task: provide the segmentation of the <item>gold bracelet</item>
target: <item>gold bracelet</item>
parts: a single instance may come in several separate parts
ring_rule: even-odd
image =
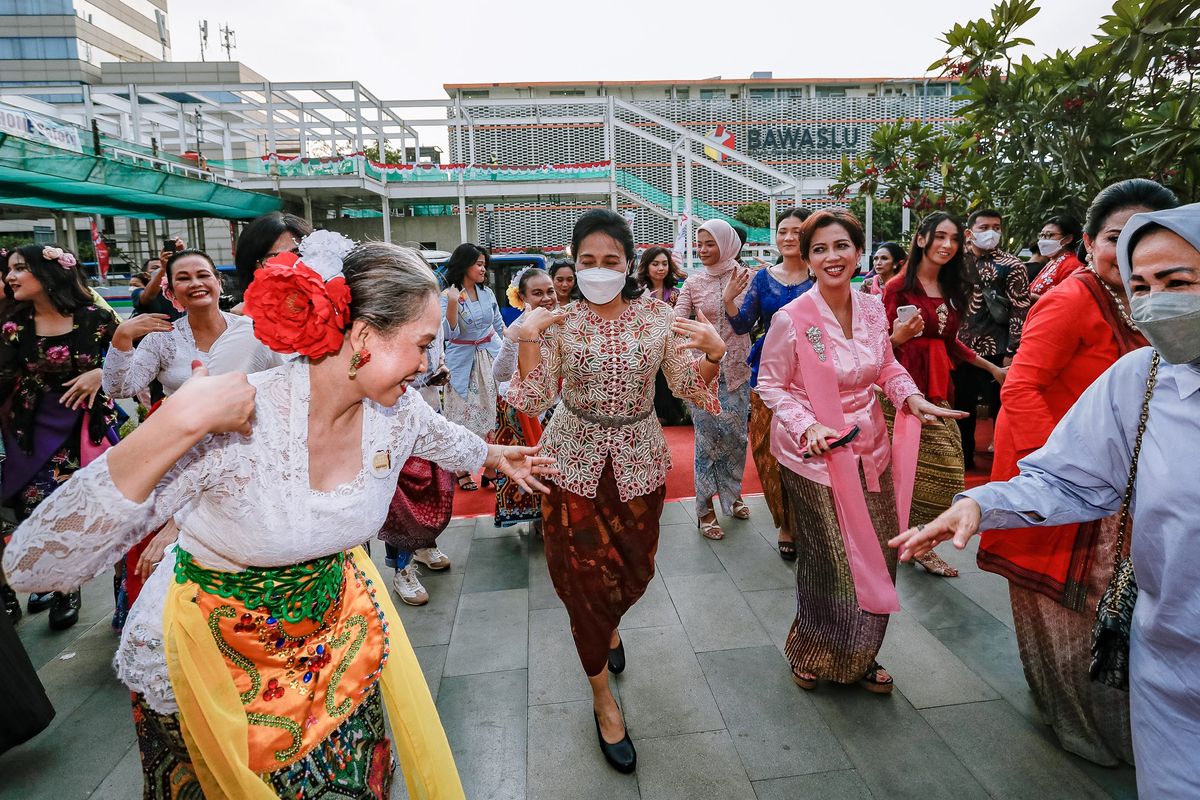
[[[724,357],[724,353],[720,359],[713,360],[706,352],[703,357],[707,362],[712,364],[719,365],[723,362]]]
[[[541,344],[544,340],[541,338],[530,339],[518,338],[518,343],[536,343]]]

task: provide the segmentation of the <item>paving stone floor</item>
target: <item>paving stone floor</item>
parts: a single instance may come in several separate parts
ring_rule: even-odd
[[[791,684],[782,649],[795,604],[793,576],[771,547],[774,534],[762,498],[752,498],[753,520],[726,524],[727,539],[712,543],[697,535],[691,502],[669,503],[664,512],[657,573],[645,597],[622,622],[629,668],[612,680],[640,756],[636,776],[621,776],[607,767],[596,745],[588,688],[573,650],[567,617],[551,586],[540,545],[521,529],[495,529],[488,518],[455,520],[440,541],[455,566],[447,572],[422,577],[432,599],[425,608],[402,608],[405,626],[424,669],[471,800],[626,800],[752,800],[936,798],[1135,798],[1134,770],[1099,768],[1060,750],[1051,731],[1039,721],[1019,664],[1005,581],[975,568],[973,553],[944,552],[964,573],[957,579],[940,579],[904,566],[899,573],[902,612],[893,618],[880,659],[896,677],[898,690],[888,698],[830,685],[808,694]],[[112,677],[111,580],[102,577],[85,587],[83,620],[66,634],[47,631],[44,614],[23,619],[17,628],[59,713],[51,728],[29,743],[0,757],[0,799],[140,798],[140,772],[127,692]]]

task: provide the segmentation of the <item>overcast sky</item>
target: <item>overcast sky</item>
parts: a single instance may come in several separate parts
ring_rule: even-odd
[[[498,2],[494,0],[340,0],[290,0],[286,3],[245,0],[169,0],[173,60],[199,60],[198,22],[209,20],[208,60],[224,60],[218,28],[226,23],[237,32],[235,58],[274,82],[357,80],[383,100],[441,98],[444,83],[570,80],[697,79],[719,75],[727,78],[748,77],[752,71],[772,71],[775,77],[902,77],[924,75],[926,67],[945,52],[939,37],[956,23],[988,15],[992,0],[856,0],[746,3],[706,0],[675,4],[641,0]],[[1042,52],[1086,46],[1113,0],[1043,0],[1041,13],[1021,31]]]

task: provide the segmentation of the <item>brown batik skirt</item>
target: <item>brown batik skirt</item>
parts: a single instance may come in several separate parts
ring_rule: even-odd
[[[795,670],[835,682],[850,683],[860,680],[873,663],[884,639],[889,617],[864,611],[859,606],[837,516],[831,488],[799,476],[785,467],[781,467],[782,484],[789,504],[797,552],[797,615],[787,638],[785,653]],[[885,543],[898,534],[898,525],[891,474],[889,470],[880,478],[881,492],[864,491],[868,510],[893,582],[896,574],[896,552]]]
[[[1012,609],[1019,651],[1027,680],[1037,705],[1053,728],[1064,749],[1097,764],[1113,767],[1120,762],[1133,763],[1129,708],[1129,694],[1091,680],[1089,672],[1095,610],[1112,576],[1112,565],[1106,556],[1113,550],[1118,529],[1118,517],[1102,519],[1095,548],[1100,557],[1094,560],[1087,579],[1086,598],[1083,610],[1075,611],[1040,593],[1009,583]]]
[[[928,524],[949,508],[955,496],[964,491],[965,486],[964,457],[960,430],[955,420],[943,418],[930,425],[922,425],[909,523],[913,526]],[[877,391],[890,435],[894,424],[895,408],[883,393]],[[940,407],[950,409],[949,403],[939,402]]]
[[[542,503],[545,556],[554,588],[568,611],[577,652],[586,674],[594,677],[605,670],[611,637],[625,612],[641,598],[654,574],[654,561],[659,535],[659,523],[666,491],[665,484],[650,493],[622,502],[610,461],[602,471],[594,498],[586,498],[553,485]]]
[[[771,441],[770,437],[773,413],[761,400],[756,391],[752,391],[750,397],[749,439],[753,458],[763,491],[766,502],[776,528],[787,527],[787,505],[784,495],[778,462],[771,451]]]

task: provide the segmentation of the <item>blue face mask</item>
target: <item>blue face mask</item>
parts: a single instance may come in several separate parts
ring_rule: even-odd
[[[1153,292],[1135,296],[1131,299],[1131,317],[1154,348],[1158,350],[1166,361],[1173,364],[1195,364],[1200,362],[1200,294],[1181,292]]]

